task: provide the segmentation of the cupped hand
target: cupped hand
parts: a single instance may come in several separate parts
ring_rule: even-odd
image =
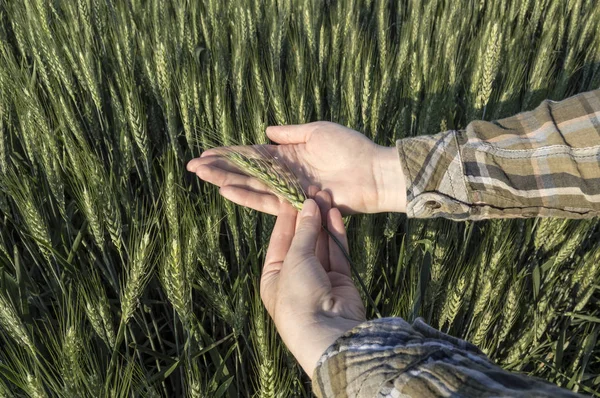
[[[258,148],[275,157],[287,167],[297,178],[304,189],[314,185],[330,194],[334,205],[345,214],[360,213],[373,213],[390,211],[405,212],[406,192],[403,174],[396,148],[377,145],[360,133],[337,124],[328,122],[315,122],[307,124],[267,127],[267,136],[279,145],[265,145]],[[191,160],[187,166],[188,170],[197,174],[200,178],[221,187],[220,192],[226,198],[241,205],[272,214],[277,214],[281,201],[257,180],[245,175],[219,155],[219,147],[204,152],[201,157]]]
[[[334,241],[321,227],[321,219],[325,220],[328,229],[344,247],[348,252],[348,245],[343,221],[339,210],[331,207],[331,199],[326,192],[321,191],[312,199],[306,201],[300,214],[287,203],[282,203],[270,240],[260,285],[262,300],[268,312],[273,319],[281,338],[306,372],[311,378],[318,359],[333,342],[347,331],[365,321],[365,309],[358,291],[352,279],[350,266],[341,250]]]

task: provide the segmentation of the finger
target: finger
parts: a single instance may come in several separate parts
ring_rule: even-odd
[[[273,316],[273,304],[276,298],[277,290],[277,283],[283,262],[288,252],[294,236],[294,226],[297,212],[291,205],[282,203],[275,225],[272,232],[265,258],[265,262],[260,282],[260,291],[261,297],[269,313]]]
[[[219,156],[223,156],[228,152],[235,152],[250,155],[275,156],[277,153],[277,145],[265,144],[263,145],[248,145],[228,146],[211,148],[204,151],[200,156],[200,158]]]
[[[307,142],[310,138],[314,130],[312,123],[306,124],[291,125],[271,126],[267,127],[266,132],[267,136],[273,141],[280,144],[298,144]]]
[[[302,210],[299,215],[300,221],[290,248],[288,255],[294,257],[294,262],[298,262],[306,257],[315,256],[316,246],[321,228],[321,219],[319,209],[315,201],[311,199],[308,199],[304,202]]]
[[[219,192],[222,196],[231,201],[242,206],[250,208],[267,214],[278,215],[279,210],[282,202],[277,196],[267,192],[254,191],[247,188],[234,185],[228,185],[220,188]]]
[[[205,158],[201,156],[205,153],[203,153],[200,157],[191,159],[186,165],[186,169],[191,172],[195,172],[198,166],[208,159],[208,157]],[[211,156],[213,157],[217,157],[216,154],[215,156]]]
[[[244,174],[241,170],[229,161],[223,156],[210,156],[208,157],[202,157],[193,159],[188,163],[186,167],[188,171],[195,173],[198,168],[204,166],[211,166],[239,174]]]
[[[255,178],[245,175],[236,173],[221,169],[221,168],[208,165],[202,165],[196,169],[196,175],[203,180],[218,186],[221,187],[232,185],[243,187],[259,191],[269,191],[268,187]]]
[[[295,235],[294,228],[295,222],[298,212],[290,205],[286,203],[281,203],[278,214],[270,239],[266,255],[265,256],[265,263],[263,269],[263,273],[269,272],[274,270],[273,268],[280,267],[280,265],[284,260],[289,250]]]
[[[224,160],[225,158],[220,154],[214,152],[207,156],[205,156],[208,151],[204,151],[200,157],[192,159],[186,164],[186,169],[191,172],[195,172],[197,168],[201,165],[210,163],[216,159],[219,160]]]
[[[307,198],[315,199],[314,198],[314,197],[319,191],[318,187],[314,185],[310,185],[307,190],[307,194],[306,192]],[[300,221],[301,217],[297,217],[296,224],[296,229],[298,228]]]
[[[309,198],[314,198],[315,196],[319,191],[318,187],[314,185],[311,185],[308,187],[307,194]]]
[[[329,257],[329,244],[328,246],[329,237],[326,231],[322,227],[321,229],[317,243],[316,255],[326,271],[329,271],[330,266]],[[326,220],[327,215],[331,207],[331,196],[327,192],[323,191],[319,191],[314,198],[316,202],[319,207],[321,218],[322,220]]]
[[[329,253],[330,271],[339,273],[351,277],[351,272],[350,265],[343,252],[338,245],[338,244],[333,238],[329,237]],[[331,233],[342,246],[345,252],[349,253],[347,237],[346,231],[340,211],[336,208],[332,208],[329,212],[327,218],[327,227]]]

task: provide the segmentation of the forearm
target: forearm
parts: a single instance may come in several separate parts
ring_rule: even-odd
[[[572,218],[585,218],[600,215],[600,90],[577,95],[560,102],[545,101],[534,110],[494,122],[476,121],[470,123],[465,130],[444,132],[431,136],[422,136],[398,140],[396,148],[401,169],[396,175],[403,181],[392,182],[407,195],[404,203],[397,202],[396,211],[405,211],[410,218],[444,217],[457,220],[549,216]]]
[[[464,397],[499,396],[526,397],[574,397],[578,395],[541,380],[505,371],[493,363],[475,346],[465,341],[449,336],[430,327],[419,319],[411,325],[400,318],[382,318],[359,325],[338,339],[322,356],[313,375],[313,390],[318,397],[374,397],[379,396],[434,397],[451,396]]]

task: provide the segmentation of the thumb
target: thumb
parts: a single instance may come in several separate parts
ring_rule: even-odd
[[[295,144],[306,143],[310,138],[314,129],[310,124],[287,125],[275,126],[271,126],[266,129],[267,136],[273,141],[279,144]]]
[[[321,228],[321,216],[318,206],[315,201],[311,199],[308,199],[304,202],[302,210],[299,215],[300,220],[297,227],[295,236],[292,241],[289,252],[291,256],[298,256],[299,259],[309,256],[314,256],[316,251],[316,247]]]

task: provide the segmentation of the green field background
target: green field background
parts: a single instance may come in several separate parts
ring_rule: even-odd
[[[216,188],[187,173],[184,164],[212,143],[265,143],[267,125],[329,120],[356,129],[384,146],[399,138],[464,128],[471,119],[494,120],[533,108],[546,98],[557,100],[600,86],[600,4],[595,0],[324,0],[171,0],[0,0],[0,397],[180,397],[290,397],[311,395],[310,383],[280,341],[257,293],[260,269],[274,219],[222,200]],[[504,368],[540,377],[579,392],[600,396],[600,229],[598,219],[575,221],[555,219],[505,220],[457,223],[445,220],[410,220],[400,213],[347,217],[352,257],[373,301],[384,316],[421,317],[440,330],[473,342]]]

